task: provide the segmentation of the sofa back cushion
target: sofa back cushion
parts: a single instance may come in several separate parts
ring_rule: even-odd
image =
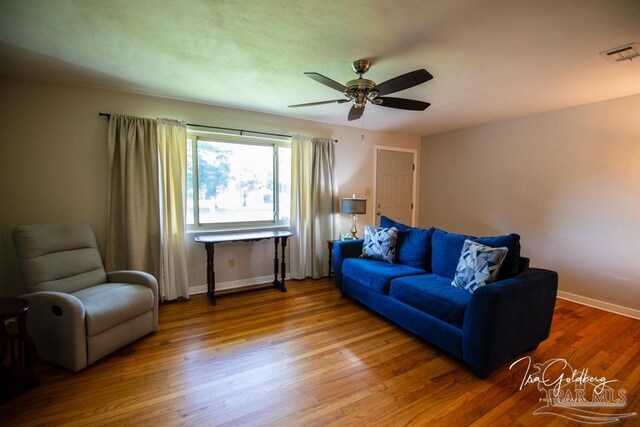
[[[508,251],[501,266],[497,279],[500,280],[517,275],[519,266],[521,249],[520,242],[520,235],[513,233],[507,235],[488,237],[480,237],[471,239],[481,244],[495,248],[502,247],[507,247]]]
[[[439,229],[435,229],[432,236],[432,248],[431,267],[433,273],[450,279],[454,279],[457,266],[465,240],[467,239],[492,247],[507,247],[508,251],[502,264],[498,278],[500,280],[517,274],[518,266],[520,255],[520,236],[516,234],[488,237],[478,237],[447,232]]]
[[[430,272],[431,268],[431,245],[432,235],[435,229],[433,227],[426,229],[415,227],[411,227],[393,220],[383,215],[380,221],[380,226],[388,228],[394,227],[398,229],[398,236],[396,244],[396,262],[405,265],[421,269]]]

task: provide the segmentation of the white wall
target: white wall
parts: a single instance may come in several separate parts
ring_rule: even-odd
[[[420,137],[410,135],[365,131],[364,142],[359,128],[325,124],[254,112],[225,108],[136,94],[92,88],[0,78],[0,209],[0,295],[16,295],[24,292],[10,234],[15,225],[72,220],[87,221],[94,226],[100,247],[104,248],[106,232],[107,186],[107,120],[98,116],[98,112],[119,113],[151,118],[170,117],[194,123],[286,134],[299,134],[338,139],[336,166],[341,196],[364,195],[365,189],[373,187],[373,145],[383,145],[420,150]],[[269,276],[273,274],[273,242],[264,241],[252,244],[242,243],[216,247],[216,278],[218,283],[241,285],[253,278]],[[206,284],[204,248],[192,242],[189,248],[190,286],[201,287]],[[373,209],[368,205],[368,214],[360,217],[359,224],[374,223]],[[349,230],[349,218],[343,219],[343,233]],[[230,257],[236,259],[236,266],[229,269],[227,261]]]
[[[561,290],[564,296],[623,312],[620,307],[629,308],[633,316],[640,312],[640,179],[640,94],[471,128],[423,138],[421,158],[422,178],[420,225],[432,225],[452,231],[480,235],[516,232],[522,236],[522,254],[531,257],[532,265],[558,271]]]

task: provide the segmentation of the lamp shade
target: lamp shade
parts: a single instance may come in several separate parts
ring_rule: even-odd
[[[366,214],[366,198],[342,198],[342,214]]]

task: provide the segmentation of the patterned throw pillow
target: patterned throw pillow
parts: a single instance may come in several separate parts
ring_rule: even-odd
[[[396,243],[398,232],[397,228],[393,227],[389,228],[378,228],[371,226],[364,226],[364,240],[362,253],[363,257],[379,260],[383,260],[393,264],[395,259]]]
[[[505,258],[508,251],[507,247],[493,248],[467,239],[464,243],[461,255],[458,262],[455,276],[451,284],[454,286],[472,293],[481,286],[484,286],[496,280],[502,263]]]

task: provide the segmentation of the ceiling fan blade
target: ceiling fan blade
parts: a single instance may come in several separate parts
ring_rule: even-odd
[[[318,73],[312,72],[305,72],[304,74],[316,81],[338,91],[343,92],[347,90],[347,87],[329,78]]]
[[[432,104],[425,102],[416,100],[400,98],[388,97],[378,97],[375,99],[383,101],[377,105],[398,109],[418,111],[423,111]]]
[[[300,104],[290,105],[287,107],[302,107],[319,105],[336,103],[340,104],[341,103],[349,102],[351,100],[347,99],[340,99],[336,100],[333,100],[316,102]]]
[[[363,114],[365,108],[364,104],[362,107],[358,107],[354,104],[351,108],[348,115],[348,120],[351,121],[359,119]]]
[[[420,69],[396,77],[377,85],[377,89],[380,96],[386,95],[413,87],[423,83],[432,79],[433,77],[429,72],[424,69]]]

